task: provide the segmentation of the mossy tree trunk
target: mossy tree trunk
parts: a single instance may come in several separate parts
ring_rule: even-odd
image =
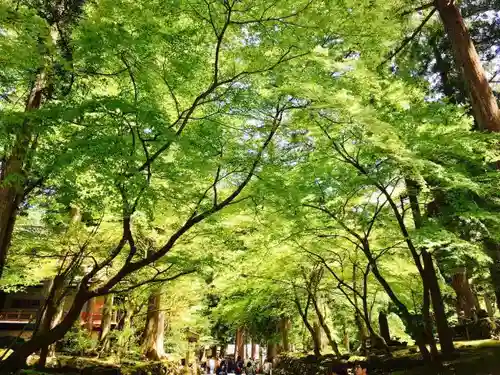
[[[145,357],[151,360],[160,360],[165,356],[164,347],[164,336],[165,314],[162,310],[162,293],[161,288],[152,292],[148,300],[148,308],[146,318],[146,323],[143,335],[143,350]]]

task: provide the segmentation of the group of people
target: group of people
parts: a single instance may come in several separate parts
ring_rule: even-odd
[[[257,371],[253,361],[251,360],[244,361],[240,356],[235,360],[231,358],[218,359],[220,358],[211,358],[207,360],[204,367],[207,374],[223,375],[234,374],[238,375],[242,374],[251,375],[256,375]]]

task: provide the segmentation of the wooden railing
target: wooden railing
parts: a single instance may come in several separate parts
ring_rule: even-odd
[[[92,316],[93,325],[96,326],[100,326],[100,325],[102,318],[102,313],[100,312],[96,312],[91,314]],[[87,312],[82,312],[80,316],[82,323],[87,322],[89,313]],[[111,324],[116,324],[117,322],[117,313],[115,310],[112,314]]]
[[[24,323],[35,322],[36,318],[37,312],[33,310],[0,310],[0,322]]]
[[[37,315],[37,310],[0,310],[0,323],[6,323],[4,322],[13,323],[35,323]],[[102,312],[97,312],[92,314],[92,319],[94,323],[94,326],[100,326],[102,318]],[[88,320],[88,312],[82,312],[80,316],[82,323]],[[115,311],[112,315],[112,324],[117,324],[117,312]]]

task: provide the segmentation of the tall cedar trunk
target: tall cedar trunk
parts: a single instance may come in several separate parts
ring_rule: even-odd
[[[281,340],[282,346],[282,350],[289,353],[290,349],[289,338],[290,320],[288,317],[282,317],[280,321]]]
[[[78,319],[83,307],[90,296],[85,286],[80,286],[71,307],[64,317],[61,322],[48,332],[42,333],[35,335],[28,341],[22,344],[8,356],[6,360],[0,362],[0,374],[10,374],[18,372],[19,369],[25,367],[28,356],[46,346],[48,346],[63,338],[66,333],[70,330],[73,325]]]
[[[489,266],[490,276],[492,285],[494,289],[496,301],[497,308],[500,309],[500,244],[495,240],[490,238],[484,241],[484,247],[487,253],[490,257],[492,261]]]
[[[244,333],[244,329],[242,328],[238,328],[236,333],[235,352],[235,359],[239,358],[237,357],[244,358],[244,350],[245,346]]]
[[[321,328],[319,322],[315,319],[313,322],[313,337],[314,353],[317,355],[321,355],[315,353],[321,353],[323,347],[322,345],[322,341]]]
[[[213,345],[210,347],[211,351],[211,358],[216,358],[217,356],[217,346],[215,345]]]
[[[125,331],[131,327],[132,316],[134,311],[132,304],[127,301],[126,300],[124,310],[121,315],[121,316],[117,325],[117,329],[121,331]]]
[[[479,57],[464,22],[459,10],[454,0],[437,0],[436,5],[452,48],[457,65],[460,70],[470,96],[474,117],[481,130],[485,130],[496,132],[500,131],[500,112],[498,108],[497,101],[492,91],[486,76]]]
[[[254,360],[257,358],[257,345],[253,339],[252,338],[251,349],[251,359]],[[221,356],[222,358],[222,353]]]
[[[25,166],[32,140],[32,134],[29,121],[25,119],[20,127],[20,131],[16,135],[14,147],[11,152],[0,165],[0,279],[5,265],[19,206],[23,198],[25,185],[26,175]],[[26,104],[25,111],[30,112],[40,108],[42,100],[42,93],[45,86],[45,76],[43,72],[38,74],[32,87]]]
[[[468,92],[471,99],[471,104],[474,116],[480,130],[484,130],[494,132],[500,132],[500,113],[497,101],[491,89],[479,57],[459,10],[459,9],[453,0],[437,0],[436,5],[452,47],[456,63],[460,70]],[[490,267],[491,280],[494,287],[498,306],[500,309],[500,255],[498,250],[500,246],[496,241],[492,239],[485,240],[485,246],[493,261]]]
[[[269,362],[273,362],[277,354],[277,347],[275,342],[269,341],[267,345],[267,359]]]
[[[39,325],[36,329],[36,334],[43,334],[47,332],[60,322],[62,315],[64,302],[63,304],[62,296],[64,284],[64,277],[60,275],[56,275],[46,287],[49,287],[49,291],[46,297],[42,314]],[[51,355],[54,350],[53,345],[46,345],[41,348],[39,361],[38,362],[38,367],[45,368],[48,356]]]
[[[379,315],[378,318],[380,334],[384,340],[388,343],[389,343],[391,339],[387,315],[384,311],[379,311]]]
[[[249,349],[247,339],[248,339],[248,335],[246,332],[244,338],[245,338],[244,343],[244,359],[249,358]]]
[[[488,315],[491,319],[494,319],[494,316],[495,312],[493,304],[488,294],[485,293],[483,299],[484,297],[484,301]]]
[[[161,305],[162,295],[161,290],[155,290],[150,296],[148,300],[148,307],[146,319],[146,323],[143,336],[143,350],[146,358],[153,360],[159,360],[165,356],[164,347],[164,335],[165,313],[161,309]]]
[[[340,357],[341,355],[337,342],[334,339],[318,304],[317,298],[314,296],[311,297],[316,314],[318,318],[319,323],[323,329],[324,332],[326,336],[330,346],[335,354]]]
[[[476,314],[479,309],[477,301],[472,291],[468,278],[467,271],[466,267],[459,267],[454,273],[451,281],[451,285],[454,290],[456,294],[457,300],[457,313],[460,320],[463,312],[463,317],[468,320],[475,320],[477,315]]]
[[[109,339],[108,335],[111,330],[111,327],[113,315],[113,308],[114,296],[111,294],[107,294],[105,297],[101,320],[101,329],[99,337],[99,341],[102,351],[109,351]]]
[[[86,308],[85,323],[85,327],[89,333],[91,337],[92,333],[94,326],[94,319],[95,301],[96,303],[95,298],[92,298],[87,301]]]
[[[117,325],[117,329],[123,332],[127,332],[131,328],[132,324],[132,318],[134,311],[133,305],[129,301],[125,300],[125,309]],[[129,344],[128,340],[128,336],[125,334],[119,335],[117,344],[119,353],[121,355],[127,352]]]
[[[424,295],[429,291],[435,317],[438,334],[442,352],[444,356],[450,356],[454,351],[453,336],[448,324],[441,292],[431,254],[425,249],[421,249],[421,255],[423,262],[423,269],[419,271],[421,275],[423,283]],[[423,224],[418,198],[418,193],[420,189],[417,182],[406,177],[405,181],[414,223],[416,229],[420,229]],[[426,325],[431,325],[430,320],[425,315],[425,310],[423,318]],[[424,328],[429,334],[430,327]],[[400,226],[404,226],[404,223],[400,223]],[[404,234],[408,231],[404,228]]]

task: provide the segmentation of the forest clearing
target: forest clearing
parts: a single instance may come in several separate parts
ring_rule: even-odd
[[[218,374],[333,375],[356,374],[500,374],[500,40],[500,1],[491,0],[0,0],[0,374]]]

